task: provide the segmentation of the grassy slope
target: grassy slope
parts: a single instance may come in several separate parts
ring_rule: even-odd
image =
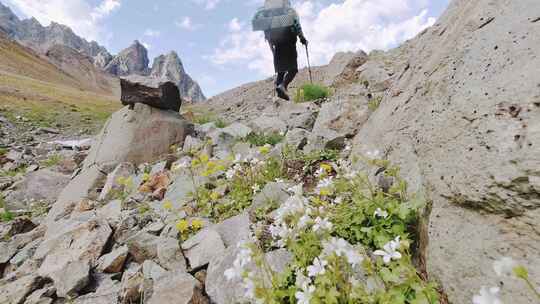
[[[26,48],[19,45],[0,36],[0,114],[10,118],[20,115],[40,126],[54,126],[58,124],[65,128],[72,129],[79,129],[83,128],[93,130],[100,126],[111,113],[120,107],[120,104],[114,96],[109,96],[83,89],[85,86],[47,61]]]

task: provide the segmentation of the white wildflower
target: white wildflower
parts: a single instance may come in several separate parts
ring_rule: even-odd
[[[252,189],[254,193],[258,193],[260,190],[260,185],[256,184],[253,186],[252,185]]]
[[[324,188],[328,188],[332,186],[333,184],[333,178],[331,177],[327,178],[326,178],[320,181],[319,182],[317,186],[318,189]]]
[[[318,258],[314,258],[313,265],[307,267],[308,275],[310,277],[315,277],[326,273],[326,269],[325,268],[328,264],[327,260],[322,260]]]
[[[302,290],[304,291],[299,291],[295,293],[295,296],[298,302],[296,303],[301,304],[310,304],[313,294],[315,291],[315,287],[311,285],[310,286],[306,286],[306,288]]]
[[[335,198],[334,203],[339,205],[340,204],[343,202],[343,197],[339,196]]]
[[[371,159],[376,159],[380,158],[380,151],[378,150],[371,150],[373,151],[368,151],[366,154],[367,157]]]
[[[314,231],[323,230],[331,230],[333,226],[331,222],[326,218],[323,219],[319,217],[318,216],[315,220],[315,226],[314,224],[313,229]]]
[[[276,178],[275,181],[277,183],[284,183],[285,182],[284,179]]]
[[[325,169],[321,167],[322,168],[320,168],[315,172],[315,176],[318,177],[324,176],[326,172]]]
[[[351,266],[356,267],[354,266],[358,265],[363,262],[364,258],[355,250],[354,249],[350,250],[347,250],[345,253],[346,256],[348,261]]]
[[[334,253],[338,256],[342,256],[348,249],[350,245],[347,241],[341,238],[336,238],[334,237],[330,239],[330,241],[323,242],[323,252],[326,256],[330,255]]]
[[[349,144],[347,144],[344,149],[345,152],[348,152],[352,150],[352,146]]]
[[[386,219],[389,215],[387,211],[385,210],[380,209],[382,208],[376,208],[378,209],[374,212],[374,216],[377,217],[378,217]]]
[[[305,289],[311,284],[311,280],[306,276],[305,276],[303,272],[297,271],[296,272],[296,279],[295,284],[298,288]]]
[[[396,239],[384,245],[383,250],[376,250],[373,254],[375,255],[382,256],[385,264],[389,264],[392,260],[397,260],[401,259],[402,255],[401,254],[398,250],[400,246],[400,244],[399,235]]]
[[[518,266],[516,262],[512,258],[508,257],[504,257],[494,262],[493,265],[494,270],[498,277],[499,276],[512,276],[514,268]]]
[[[488,289],[487,287],[482,287],[479,295],[475,295],[473,298],[473,304],[503,304],[499,297],[500,288],[496,287],[492,287]]]
[[[300,218],[298,224],[298,228],[300,228],[301,229],[306,227],[312,220],[310,216],[306,214],[305,214],[301,217]]]

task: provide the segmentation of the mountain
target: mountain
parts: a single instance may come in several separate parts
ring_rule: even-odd
[[[138,41],[136,40],[131,46],[121,51],[118,55],[114,56],[110,62],[105,66],[104,70],[109,73],[113,75],[119,76],[138,75],[146,75],[149,73],[148,66],[149,62],[147,49]]]
[[[94,67],[90,58],[74,50],[64,46],[53,46],[46,56],[39,54],[27,47],[23,46],[7,37],[0,29],[0,115],[9,118],[22,117],[39,126],[51,126],[80,131],[87,128],[93,130],[101,125],[110,114],[120,106],[117,100],[119,84],[117,80]]]
[[[200,87],[185,71],[181,60],[176,52],[173,51],[165,55],[158,56],[154,61],[150,76],[156,78],[175,82],[179,88],[182,96],[189,96],[189,99],[193,102],[200,102],[206,99]]]
[[[43,26],[34,18],[21,20],[12,12],[10,8],[0,3],[0,28],[7,33],[9,37],[16,40],[20,43],[33,49],[40,53],[44,53],[55,45],[64,45],[84,53],[93,58],[99,56],[107,58],[109,54],[105,47],[101,46],[95,41],[90,42],[76,35],[69,27],[53,22],[48,26]]]
[[[179,86],[182,96],[186,99],[197,103],[206,99],[199,85],[186,73],[179,57],[175,52],[164,55],[158,56],[151,69],[147,50],[138,40],[115,56],[110,54],[108,50],[94,41],[89,42],[75,34],[69,27],[53,22],[48,26],[43,26],[34,18],[21,20],[12,12],[10,8],[0,3],[0,30],[6,33],[8,37],[15,40],[21,44],[28,47],[41,54],[46,54],[51,48],[55,48],[56,58],[61,57],[61,50],[56,46],[64,46],[77,51],[91,59],[93,65],[114,76],[123,77],[134,76],[147,77],[146,82],[167,81],[173,81]],[[64,49],[67,57],[73,55],[68,49]],[[77,66],[69,69],[74,72]],[[65,62],[61,65],[66,67]]]

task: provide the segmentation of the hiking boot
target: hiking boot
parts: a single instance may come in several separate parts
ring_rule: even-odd
[[[279,98],[289,101],[290,99],[290,98],[284,85],[282,84],[278,86],[277,85],[276,90],[277,94]]]

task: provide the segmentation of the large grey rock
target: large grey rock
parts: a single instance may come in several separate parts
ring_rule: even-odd
[[[56,202],[52,207],[47,216],[47,222],[52,223],[61,219],[69,216],[74,209],[76,205],[84,199],[97,199],[98,195],[97,189],[105,182],[106,176],[101,169],[96,166],[91,166],[80,173],[61,191]]]
[[[159,245],[157,249],[157,255],[159,264],[168,270],[187,270],[186,261],[178,241],[177,239],[166,237],[162,237],[160,240]]]
[[[247,124],[256,132],[266,134],[271,133],[276,133],[285,132],[287,129],[287,124],[277,117],[277,115],[271,116],[264,115],[254,119]]]
[[[146,260],[142,265],[142,272],[145,279],[150,279],[154,281],[158,280],[159,278],[167,273],[168,272],[155,262],[150,260]]]
[[[308,130],[312,129],[316,120],[318,113],[320,109],[316,104],[312,103],[286,103],[281,107],[279,109],[278,116],[280,120],[286,122],[289,130],[296,128],[300,128]]]
[[[37,289],[39,289],[42,284],[42,280],[39,276],[35,275],[28,275],[11,282],[5,281],[0,280],[0,299],[2,299],[2,303],[11,304],[19,304],[24,303],[27,296]]]
[[[336,53],[328,65],[326,70],[325,85],[329,86],[332,85],[336,86],[345,83],[355,80],[355,74],[358,68],[364,64],[365,64],[368,59],[368,55],[363,51],[359,51],[355,53],[351,52],[344,52]]]
[[[241,241],[249,239],[251,232],[250,227],[251,223],[247,211],[241,214],[228,219],[222,222],[211,227],[211,229],[216,230],[220,235],[223,242],[226,247],[235,246]]]
[[[160,244],[160,239],[156,236],[147,232],[141,231],[130,238],[125,242],[129,248],[129,252],[133,257],[133,259],[139,263],[142,263],[146,260],[150,259],[155,259],[158,253],[158,249],[157,249]]]
[[[95,292],[91,293],[85,295],[72,300],[74,304],[117,304],[120,293],[120,282],[114,281],[109,277],[105,277],[97,281],[98,286]]]
[[[499,281],[491,266],[492,262],[502,256],[521,258],[520,262],[529,268],[534,286],[540,286],[540,197],[537,180],[540,175],[540,163],[538,151],[540,144],[540,107],[539,82],[540,57],[533,51],[540,42],[537,23],[531,22],[532,12],[540,10],[540,3],[534,0],[497,2],[456,0],[451,3],[449,8],[436,25],[398,49],[384,54],[376,54],[376,60],[393,63],[396,74],[391,79],[388,94],[354,140],[353,157],[378,150],[381,157],[389,159],[394,165],[400,166],[402,175],[409,183],[410,191],[420,192],[432,203],[431,214],[426,216],[422,246],[429,276],[441,283],[451,303],[469,303],[481,286]],[[534,303],[533,295],[524,291],[517,281],[505,280],[502,302],[521,303]],[[385,75],[381,73],[381,78],[374,83],[384,83]],[[366,75],[368,66],[364,65],[362,75]]]
[[[308,141],[308,138],[310,134],[311,133],[306,130],[301,128],[295,128],[287,132],[287,133],[284,141],[287,146],[288,144],[291,148],[301,150],[304,148]]]
[[[44,240],[36,250],[34,255],[34,259],[39,260],[43,260],[38,272],[41,277],[51,277],[74,262],[87,262],[92,267],[97,266],[98,260],[102,253],[108,241],[112,231],[107,222],[93,216],[80,216],[82,217],[66,220],[61,220],[49,226],[45,235]]]
[[[65,298],[72,298],[77,297],[78,293],[85,287],[86,287],[90,280],[90,267],[88,261],[72,261],[54,273],[50,276],[54,282],[54,286],[56,287],[56,293],[58,297]]]
[[[5,207],[8,210],[28,209],[30,202],[43,202],[51,205],[57,198],[60,191],[70,182],[70,177],[66,175],[46,169],[28,173],[23,180],[12,186],[13,191],[9,193],[5,199],[6,203]]]
[[[372,111],[368,108],[368,100],[364,98],[338,98],[327,103],[323,104],[320,111],[308,141],[308,146],[316,145],[311,150],[318,150],[322,148],[336,149],[340,149],[344,148],[344,140],[349,137],[353,137],[368,119]]]
[[[126,107],[113,114],[99,134],[84,163],[85,169],[96,164],[103,166],[115,166],[122,162],[129,162],[137,164],[154,162],[167,153],[172,145],[183,145],[184,138],[193,131],[193,126],[182,118],[178,113],[156,109],[143,104],[135,104],[133,111]]]
[[[204,177],[198,175],[194,177],[191,176],[191,173],[184,169],[180,169],[173,178],[173,183],[169,186],[168,190],[165,195],[164,201],[170,201],[173,205],[174,209],[178,209],[184,206],[196,190],[196,187],[203,185],[208,181],[208,178]],[[193,181],[195,180],[195,188]]]
[[[208,264],[210,260],[216,256],[220,255],[224,252],[225,248],[223,241],[220,236],[215,230],[209,229],[204,229],[184,242],[183,242],[181,246],[188,261],[191,269],[198,269]]]
[[[122,271],[125,262],[129,252],[128,246],[123,246],[114,250],[108,254],[102,256],[98,261],[98,265],[97,269],[101,272],[108,273],[117,273]]]
[[[155,281],[154,280],[153,293],[147,304],[177,303],[180,304],[201,303],[205,303],[201,285],[194,277],[183,271],[173,271],[175,272],[170,272]]]

